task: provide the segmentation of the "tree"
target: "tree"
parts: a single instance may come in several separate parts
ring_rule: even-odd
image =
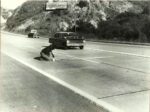
[[[77,5],[78,6],[81,8],[86,7],[90,4],[86,1],[82,1],[84,0],[80,1],[79,2]]]
[[[146,14],[150,15],[150,7],[148,6],[147,6],[142,10],[144,11],[141,13]]]

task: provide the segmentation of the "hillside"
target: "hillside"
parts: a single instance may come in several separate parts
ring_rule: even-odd
[[[0,26],[3,27],[4,27],[6,22],[8,18],[12,15],[13,11],[11,10],[6,9],[2,7],[0,7],[1,11],[1,20],[0,18],[1,22],[1,25]]]
[[[64,30],[73,31],[77,30],[76,31],[83,34],[84,35],[93,35],[90,37],[85,36],[87,38],[108,39],[112,40],[135,41],[146,42],[150,42],[150,31],[146,29],[150,28],[150,2],[146,1],[140,1],[120,0],[112,1],[100,0],[102,1],[97,0],[93,1],[94,0],[89,0],[88,2],[84,1],[75,2],[71,1],[68,1],[68,9],[66,10],[58,11],[45,11],[45,6],[46,0],[42,0],[44,1],[29,1],[25,2],[22,6],[17,8],[14,12],[12,16],[8,19],[7,24],[7,30],[16,32],[27,33],[32,29],[37,29],[41,36],[42,35],[52,35],[57,31]],[[76,20],[76,25],[75,23]]]

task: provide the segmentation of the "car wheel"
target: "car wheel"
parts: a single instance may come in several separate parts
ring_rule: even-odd
[[[66,46],[63,47],[64,51],[65,50],[69,48]]]
[[[28,34],[28,38],[30,38],[30,34]]]
[[[84,47],[85,46],[80,46],[80,49],[83,49]]]
[[[62,48],[66,50],[68,48],[66,44],[66,42],[62,42],[61,44]]]

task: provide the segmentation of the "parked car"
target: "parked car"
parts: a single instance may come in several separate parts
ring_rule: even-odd
[[[80,47],[78,48],[83,49],[84,48],[85,40],[83,37],[74,32],[57,32],[54,36],[54,37],[49,38],[49,43],[51,43],[55,46],[57,47],[66,48],[64,49],[71,47]]]
[[[37,31],[38,30],[31,30],[29,34],[28,33],[28,38],[39,38]]]

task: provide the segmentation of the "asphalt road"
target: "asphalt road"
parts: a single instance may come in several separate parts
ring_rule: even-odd
[[[113,107],[125,112],[149,112],[150,72],[150,46],[129,45],[113,44],[107,43],[87,42],[84,50],[76,49],[72,49],[66,50],[56,49],[54,53],[56,57],[56,62],[52,62],[40,61],[36,59],[39,55],[40,50],[45,46],[48,45],[48,40],[42,38],[38,39],[28,38],[26,36],[7,33],[2,33],[2,43],[1,47],[4,60],[2,64],[2,71],[4,68],[4,75],[2,75],[2,79],[4,78],[8,86],[3,85],[1,87],[5,94],[6,99],[0,101],[4,110],[8,105],[2,102],[11,102],[8,100],[11,95],[10,101],[15,102],[16,96],[11,93],[7,93],[8,87],[13,80],[16,84],[13,85],[13,92],[19,92],[18,96],[24,93],[24,97],[19,101],[17,100],[16,104],[18,108],[25,109],[30,105],[31,107],[31,102],[35,100],[36,104],[33,103],[33,108],[38,108],[40,104],[42,105],[40,109],[46,108],[45,112],[50,110],[48,109],[57,109],[53,104],[47,105],[51,101],[48,96],[54,94],[56,96],[51,100],[55,102],[54,105],[59,104],[57,97],[62,96],[59,101],[64,103],[64,106],[61,102],[58,108],[62,112],[70,112],[70,108],[72,111],[81,112],[87,111],[92,112],[97,111],[97,106],[88,102],[86,99],[91,100],[101,106],[109,110],[113,109]],[[16,78],[14,81],[13,75],[20,76],[21,80]],[[37,93],[40,99],[32,97]],[[26,89],[25,91],[18,89],[20,86]],[[52,87],[55,91],[51,94],[50,91]],[[10,72],[9,78],[6,74]],[[74,92],[78,93],[79,95],[74,95]],[[86,98],[82,99],[80,96],[84,96]],[[31,81],[31,87],[29,87],[30,83],[27,82]],[[26,101],[25,98],[26,96],[29,96]],[[19,105],[26,106],[21,108]],[[62,110],[67,108],[69,106],[68,110]],[[66,99],[70,96],[69,101]],[[8,67],[5,65],[11,65]],[[40,83],[42,85],[39,88]],[[24,103],[20,102],[20,101],[24,101]],[[51,105],[51,108],[47,107]],[[12,68],[14,71],[11,72]],[[44,89],[46,92],[43,93]],[[14,106],[12,108],[16,105],[13,102]],[[55,83],[52,81],[54,79]],[[61,88],[57,90],[56,88]],[[60,94],[61,92],[65,94]],[[30,102],[30,97],[32,99]],[[78,101],[80,102],[78,106]],[[41,95],[45,97],[41,97]],[[24,73],[21,75],[19,74]]]
[[[33,70],[11,58],[6,55],[2,55],[1,60],[2,58],[2,69],[0,77],[1,81],[0,88],[1,92],[0,99],[0,112],[101,112],[107,112],[92,103],[91,102],[84,98],[67,89],[59,84],[37,72]]]

